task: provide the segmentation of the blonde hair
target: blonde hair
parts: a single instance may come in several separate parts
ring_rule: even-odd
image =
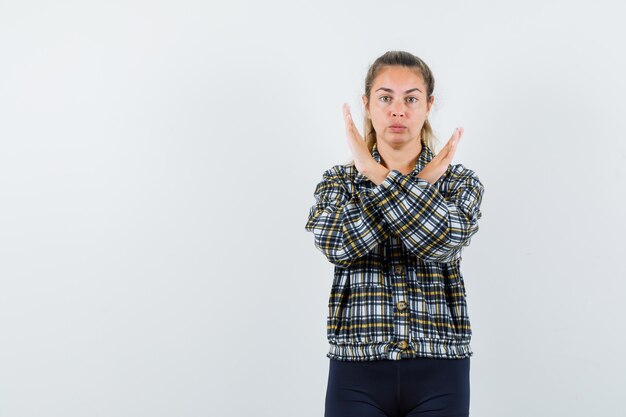
[[[376,59],[369,68],[365,80],[365,93],[369,102],[374,81],[383,68],[389,66],[402,66],[413,69],[422,77],[426,86],[426,92],[427,100],[429,100],[433,93],[435,84],[434,76],[427,64],[418,57],[408,52],[402,51],[388,51]],[[428,119],[426,119],[420,133],[420,139],[423,147],[425,144],[435,154],[434,146],[437,138]],[[377,140],[376,134],[371,120],[366,115],[364,118],[364,138],[369,151],[371,152]],[[354,164],[353,160],[348,164]]]

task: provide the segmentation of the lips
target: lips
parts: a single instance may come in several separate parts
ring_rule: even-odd
[[[406,129],[406,126],[402,125],[393,125],[389,126],[389,131],[396,133],[404,133]]]

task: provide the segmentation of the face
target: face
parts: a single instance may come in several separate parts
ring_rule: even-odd
[[[400,66],[389,66],[382,69],[374,81],[370,95],[370,100],[363,94],[363,102],[368,116],[372,121],[373,127],[376,132],[378,141],[384,141],[394,146],[415,142],[418,147],[420,143],[420,133],[424,122],[427,118],[434,100],[432,95],[428,101],[426,87],[420,74],[412,69]]]

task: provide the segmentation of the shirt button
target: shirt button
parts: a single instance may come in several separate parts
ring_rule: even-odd
[[[407,348],[408,347],[408,343],[407,342],[403,340],[404,341],[399,342],[398,347],[403,350]]]
[[[408,304],[404,301],[399,301],[397,304],[398,311],[399,310],[403,311],[402,310],[406,309],[407,305]]]
[[[400,267],[399,265],[395,267],[395,273],[397,274],[401,274],[403,269],[401,265]]]

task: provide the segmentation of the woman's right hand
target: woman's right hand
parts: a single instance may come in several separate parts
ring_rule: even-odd
[[[356,169],[360,173],[366,175],[366,172],[370,166],[377,163],[372,156],[364,140],[353,121],[350,111],[348,103],[343,103],[343,112],[348,146],[352,154]]]
[[[447,143],[441,150],[420,172],[417,177],[425,180],[432,184],[434,184],[447,170],[453,159],[458,143],[464,131],[462,127],[456,129]]]

